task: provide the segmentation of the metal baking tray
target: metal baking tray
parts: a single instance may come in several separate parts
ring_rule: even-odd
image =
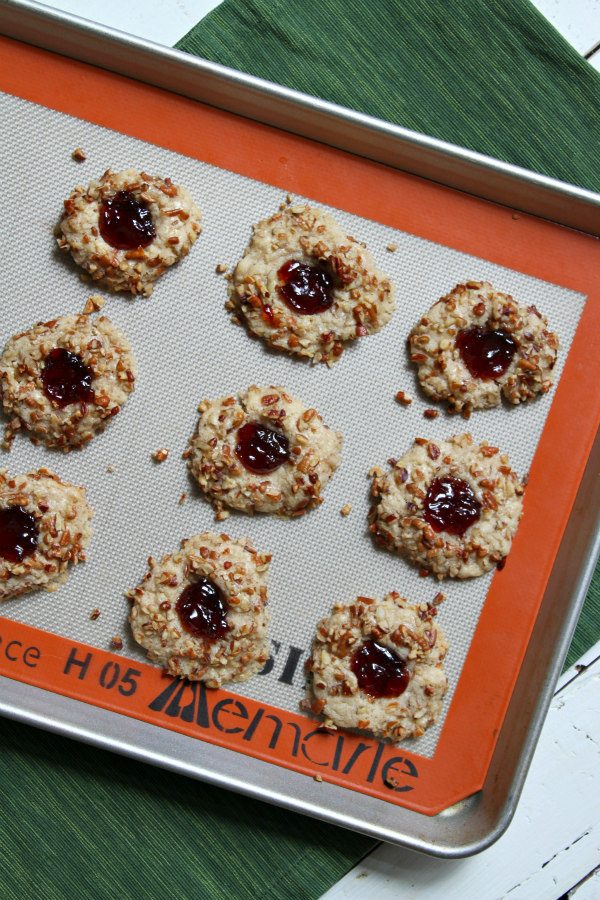
[[[464,856],[480,851],[499,837],[510,822],[600,549],[600,489],[597,476],[600,465],[600,443],[596,440],[565,532],[482,789],[433,817],[362,795],[358,804],[356,794],[332,784],[316,783],[304,775],[204,742],[200,762],[196,740],[105,709],[92,709],[83,702],[0,676],[0,713],[214,783],[383,839],[441,856]],[[600,196],[440,142],[227,69],[45,8],[36,3],[0,2],[0,33],[134,78],[420,176],[591,234],[600,234]],[[460,758],[451,763],[460,768]]]

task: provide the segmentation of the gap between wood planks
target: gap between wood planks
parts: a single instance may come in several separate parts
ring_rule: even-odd
[[[557,900],[577,885],[571,896],[578,900],[597,900],[600,894],[591,894],[600,884],[589,875],[598,864],[600,856],[600,716],[598,712],[600,692],[600,641],[561,677],[548,714],[515,817],[505,834],[489,849],[469,859],[445,860],[429,857],[390,845],[380,845],[323,896],[321,900],[449,900]]]

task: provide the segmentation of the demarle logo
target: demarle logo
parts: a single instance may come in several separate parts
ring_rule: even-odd
[[[313,723],[307,720],[305,726],[287,717],[283,710],[277,716],[268,708],[252,703],[255,710],[253,715],[243,700],[231,697],[218,700],[219,692],[208,690],[202,682],[191,683],[174,680],[148,705],[151,710],[196,726],[200,729],[212,730],[236,737],[230,742],[242,751],[245,744],[258,746],[275,761],[291,758],[345,775],[358,774],[355,769],[360,768],[367,783],[382,782],[390,791],[403,792],[414,790],[415,785],[410,783],[419,777],[414,762],[404,756],[388,756],[394,748],[382,743],[364,741],[341,733],[329,733],[320,728],[313,728]]]

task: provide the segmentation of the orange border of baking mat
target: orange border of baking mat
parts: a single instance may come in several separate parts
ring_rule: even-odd
[[[172,681],[152,667],[0,618],[0,674],[229,748],[432,815],[481,788],[545,588],[600,419],[600,298],[599,294],[600,246],[594,238],[462,193],[327,146],[234,115],[94,67],[0,37],[0,88],[8,93],[288,190],[580,292],[588,298],[531,467],[524,515],[505,569],[494,576],[434,757],[430,759],[351,734],[326,734],[309,719],[223,691],[209,692],[201,685]]]

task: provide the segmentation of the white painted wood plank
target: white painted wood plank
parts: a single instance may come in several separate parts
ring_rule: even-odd
[[[388,845],[381,845],[323,896],[322,900],[465,900],[496,900],[507,897],[513,900],[556,900],[593,870],[600,858],[600,718],[598,712],[600,689],[600,660],[596,660],[554,697],[515,817],[509,829],[495,845],[477,856],[464,860],[438,860]]]
[[[583,55],[587,55],[600,40],[600,0],[530,0],[533,4],[575,48]]]
[[[598,50],[590,57],[589,57],[588,61],[596,70],[600,72],[600,50]]]
[[[600,897],[600,866],[586,879],[570,891],[568,895],[569,900],[598,900]]]
[[[222,0],[47,0],[46,5],[166,46],[172,46],[213,9],[219,5]]]

